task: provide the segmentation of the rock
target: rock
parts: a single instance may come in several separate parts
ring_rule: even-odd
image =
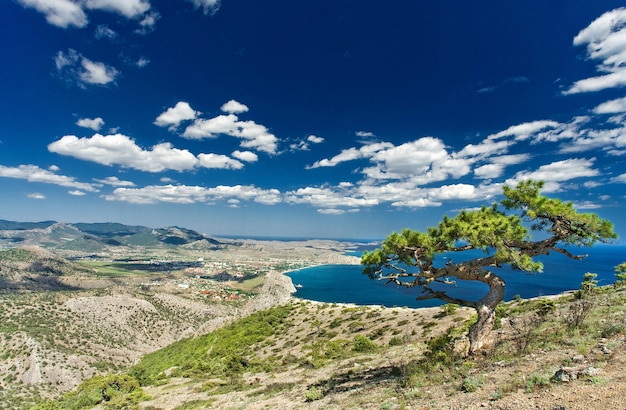
[[[583,362],[585,358],[582,354],[580,354],[572,357],[572,361],[575,362]]]
[[[596,376],[600,374],[600,370],[595,368],[591,366],[581,366],[579,367],[563,367],[558,370],[552,377],[552,381],[566,383],[577,379],[581,376],[585,376],[590,377]]]

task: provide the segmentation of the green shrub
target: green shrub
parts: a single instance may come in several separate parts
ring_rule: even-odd
[[[305,394],[305,401],[308,402],[319,400],[324,397],[324,393],[322,389],[315,387],[310,387]]]
[[[447,316],[455,314],[459,306],[458,304],[448,303],[449,304],[442,305],[441,308],[441,316]]]
[[[377,345],[367,337],[363,335],[356,335],[353,342],[352,350],[356,352],[368,352],[373,351],[377,349]]]
[[[393,337],[388,341],[389,346],[397,346],[403,344],[403,342],[401,338],[399,337]]]
[[[484,383],[484,379],[480,377],[466,377],[463,381],[461,386],[461,390],[464,392],[468,393],[477,391],[483,384]]]

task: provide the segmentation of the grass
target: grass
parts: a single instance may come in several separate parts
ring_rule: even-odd
[[[599,288],[586,296],[594,301],[585,317],[573,327],[567,322],[571,305],[577,301],[574,296],[503,303],[497,309],[499,328],[494,331],[494,339],[484,355],[469,360],[462,354],[464,337],[471,322],[466,311],[461,309],[434,320],[407,309],[383,309],[297,302],[255,313],[203,336],[183,340],[146,356],[124,374],[141,389],[168,387],[170,392],[175,390],[172,379],[181,377],[199,386],[196,390],[206,395],[205,399],[195,397],[179,407],[192,409],[220,405],[227,395],[243,394],[249,400],[262,400],[271,397],[288,397],[295,402],[320,401],[326,403],[363,403],[367,399],[387,408],[392,401],[408,408],[435,397],[433,391],[442,390],[449,394],[485,394],[493,400],[503,400],[513,392],[540,392],[555,385],[551,378],[558,366],[571,364],[567,359],[580,352],[588,360],[594,360],[599,341],[605,337],[604,348],[614,350],[623,349],[621,339],[626,332],[626,292],[610,288]],[[559,362],[528,361],[529,356],[562,351]],[[495,361],[512,370],[494,381],[486,374],[494,368]],[[602,375],[582,381],[597,386],[611,385],[611,380]],[[301,379],[280,379],[293,372],[306,375]],[[139,394],[124,400],[138,400],[145,396]],[[441,321],[447,321],[447,328],[442,329]],[[422,339],[423,330],[430,333]]]

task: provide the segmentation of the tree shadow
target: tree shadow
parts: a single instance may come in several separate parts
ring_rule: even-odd
[[[374,385],[381,382],[390,380],[398,377],[398,368],[395,366],[382,366],[384,367],[370,368],[363,371],[347,370],[342,373],[333,375],[330,379],[323,380],[309,386],[307,388],[317,388],[322,390],[325,395],[350,391],[350,390],[359,389]]]

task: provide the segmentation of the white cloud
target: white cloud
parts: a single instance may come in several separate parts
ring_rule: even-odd
[[[135,64],[138,68],[142,68],[146,66],[150,63],[150,60],[144,57],[140,57],[135,63]]]
[[[91,192],[96,192],[98,191],[93,184],[77,182],[75,178],[57,174],[48,170],[41,169],[38,166],[29,164],[30,165],[21,165],[17,167],[8,167],[0,165],[0,177],[4,177],[25,180],[31,182],[53,184],[65,187],[79,189]]]
[[[204,14],[213,14],[217,12],[221,4],[221,0],[187,0],[193,3],[195,7],[202,10]]]
[[[103,179],[94,179],[94,181],[104,184],[112,186],[121,187],[131,187],[136,185],[133,182],[129,181],[125,181],[121,180],[115,176],[111,176]]]
[[[597,71],[607,74],[580,80],[574,83],[564,94],[570,94],[599,91],[605,89],[626,86],[626,8],[618,8],[605,13],[592,22],[589,26],[579,32],[572,42],[576,46],[587,46],[587,58],[591,60],[599,60],[600,62],[597,67]]]
[[[515,185],[517,181],[530,179],[535,180],[541,180],[547,182],[555,182],[568,181],[572,179],[584,177],[594,177],[599,175],[599,171],[592,168],[596,158],[588,159],[578,159],[573,158],[559,161],[541,166],[535,171],[524,171],[517,173],[511,182],[507,181],[508,185]]]
[[[363,137],[368,138],[373,137],[376,135],[372,132],[362,131],[358,131],[354,134],[359,137]]]
[[[73,196],[82,196],[86,195],[86,193],[82,191],[78,190],[72,190],[67,192]]]
[[[526,161],[530,158],[530,154],[519,154],[515,155],[507,155],[489,158],[490,163],[477,167],[474,171],[475,176],[482,179],[486,179],[497,178],[501,176],[507,166],[519,164]]]
[[[153,11],[146,14],[139,22],[139,28],[135,32],[143,35],[147,34],[153,31],[155,27],[157,21],[160,17],[159,13]]]
[[[341,209],[327,208],[323,208],[321,209],[317,209],[317,212],[328,215],[341,215],[346,213],[348,211]]]
[[[249,151],[241,151],[237,150],[232,153],[232,156],[242,161],[249,162],[257,162],[258,160],[258,156],[256,153]]]
[[[307,141],[312,143],[317,144],[324,142],[324,138],[313,135],[309,135],[307,138]]]
[[[324,159],[317,161],[312,165],[306,168],[311,169],[322,167],[333,167],[343,162],[350,161],[357,159],[368,158],[378,151],[393,148],[393,144],[385,142],[380,143],[376,143],[365,145],[360,148],[351,148],[342,150],[341,153],[329,159]]]
[[[453,156],[462,158],[478,156],[485,156],[506,153],[510,146],[514,145],[514,141],[508,140],[497,140],[488,138],[475,145],[473,144],[469,144]]]
[[[232,113],[227,115],[222,115],[209,119],[196,119],[193,124],[188,126],[185,130],[182,136],[189,139],[194,139],[215,138],[221,135],[226,135],[236,137],[244,140],[240,143],[240,147],[252,149],[272,154],[276,153],[278,140],[276,136],[270,133],[268,129],[264,126],[251,121],[240,121],[236,115]]]
[[[116,69],[100,62],[94,62],[84,57],[83,56],[81,63],[83,70],[79,71],[79,76],[81,81],[86,84],[90,84],[105,85],[115,80],[119,73]]]
[[[560,151],[562,153],[571,153],[588,151],[599,148],[604,149],[615,155],[620,155],[619,152],[614,150],[616,148],[622,148],[626,146],[626,128],[620,128],[595,130],[586,130],[584,135],[574,139],[561,146]]]
[[[377,198],[371,198],[359,197],[349,190],[338,189],[337,187],[306,187],[285,193],[285,202],[295,204],[309,204],[313,206],[328,209],[339,209],[343,207],[353,208],[362,207],[369,207],[380,204]]]
[[[200,112],[193,110],[187,102],[180,101],[173,107],[169,108],[158,116],[155,121],[154,124],[161,127],[168,127],[172,130],[179,126],[182,121],[192,120],[196,119]]]
[[[558,122],[547,120],[540,120],[536,121],[533,121],[512,126],[507,129],[491,135],[486,138],[491,139],[498,139],[504,137],[512,137],[516,140],[525,140],[538,132],[547,128],[555,128],[559,126]]]
[[[612,100],[603,103],[594,108],[593,111],[596,114],[607,114],[626,113],[626,97]]]
[[[119,70],[100,62],[94,62],[69,48],[67,52],[59,51],[55,57],[55,65],[60,76],[70,82],[72,82],[83,88],[87,85],[91,84],[98,85],[105,85],[114,82],[119,74]]]
[[[76,124],[77,125],[84,128],[88,128],[93,130],[95,131],[99,131],[104,124],[104,120],[99,117],[91,119],[89,118],[82,118],[77,121]]]
[[[224,155],[209,153],[211,154],[199,154],[198,157],[199,161],[199,165],[206,168],[219,169],[241,169],[245,166],[241,162]]]
[[[45,15],[45,17],[48,23],[62,28],[66,28],[72,26],[80,28],[85,27],[88,23],[88,19],[80,4],[78,4],[70,0],[17,0],[21,5],[28,8],[32,8]]]
[[[166,185],[162,186],[148,186],[141,188],[118,188],[114,190],[112,194],[103,196],[105,199],[111,201],[120,201],[138,204],[152,204],[161,202],[185,204],[200,203],[208,203],[222,200],[226,201],[236,199],[243,201],[247,201],[252,200],[259,203],[270,205],[281,202],[281,194],[279,190],[275,189],[264,189],[258,188],[252,185],[244,186],[240,185],[232,186],[220,186],[209,188],[197,186],[175,185]]]
[[[48,145],[48,151],[106,165],[119,165],[149,172],[160,172],[166,170],[175,170],[180,171],[193,169],[198,164],[198,159],[188,151],[173,148],[170,143],[163,143],[153,146],[151,150],[145,150],[136,145],[134,141],[125,135],[117,134],[104,136],[99,133],[90,138],[85,137],[81,138],[72,135],[68,135]]]
[[[377,177],[388,179],[399,179],[423,174],[431,170],[433,163],[441,163],[450,158],[443,142],[439,139],[431,137],[424,137],[417,140],[394,147],[377,151],[372,156],[372,161],[378,163],[376,168],[380,171]]]
[[[33,199],[44,199],[46,198],[45,195],[44,195],[40,193],[36,192],[34,193],[28,194],[27,197]]]
[[[142,15],[151,8],[149,1],[145,0],[83,0],[84,5],[87,9],[113,12],[128,18],[136,18]]]
[[[594,92],[606,89],[626,86],[626,69],[621,69],[623,70],[600,76],[585,79],[577,81],[570,89],[564,92],[564,94],[571,94],[587,92]]]
[[[59,167],[55,165],[52,165],[48,167],[48,171],[49,170],[52,172],[57,172],[61,169]]]
[[[224,112],[231,114],[237,114],[249,111],[249,108],[245,105],[236,101],[237,100],[231,100],[226,103],[222,105],[221,110]]]
[[[305,140],[301,140],[295,143],[290,144],[290,149],[293,151],[308,151],[310,148],[308,143],[317,144],[324,142],[324,138],[313,135],[309,135]]]
[[[96,29],[94,34],[97,39],[101,39],[105,38],[109,39],[113,39],[117,37],[117,33],[106,25],[98,25]]]
[[[115,13],[130,19],[137,19],[144,15],[150,15],[151,6],[148,0],[49,0],[17,0],[23,7],[32,8],[44,15],[48,23],[62,28],[66,28],[72,26],[80,28],[86,27],[89,21],[85,10],[95,10]],[[107,37],[111,38],[113,31],[109,29],[104,31],[96,31],[96,36],[99,38]]]
[[[624,173],[620,175],[612,178],[611,177],[610,182],[615,183],[622,183],[626,184],[626,173]]]

